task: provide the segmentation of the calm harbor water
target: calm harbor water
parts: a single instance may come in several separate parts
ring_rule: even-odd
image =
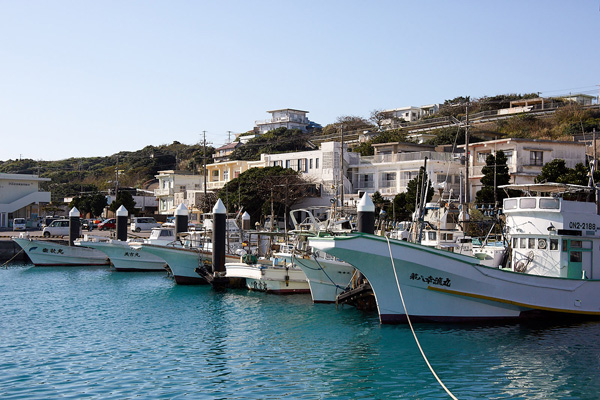
[[[188,398],[227,399],[382,399],[393,398],[442,399],[449,398],[430,373],[417,348],[408,326],[381,326],[375,314],[365,314],[349,307],[338,309],[333,305],[313,304],[309,295],[277,296],[239,290],[217,293],[206,287],[177,286],[162,273],[122,273],[99,267],[43,268],[14,264],[0,271],[0,399],[92,398],[105,399],[148,398],[167,399]],[[416,325],[417,335],[432,365],[447,387],[460,399],[598,399],[600,391],[600,322],[565,324],[518,324],[489,326],[455,325]]]

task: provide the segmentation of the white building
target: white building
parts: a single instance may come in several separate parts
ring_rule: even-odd
[[[0,227],[5,228],[9,226],[9,222],[18,217],[32,220],[41,215],[41,205],[51,202],[51,196],[50,192],[44,192],[39,190],[39,183],[50,181],[50,178],[40,178],[36,175],[14,174],[10,174],[0,173]]]
[[[475,195],[482,187],[480,180],[483,176],[482,169],[485,165],[487,156],[502,150],[507,158],[507,164],[511,178],[511,183],[518,184],[534,183],[535,178],[540,174],[543,166],[555,159],[564,159],[567,167],[572,168],[578,163],[586,163],[586,144],[576,142],[510,138],[469,144],[469,165],[470,199],[473,200]],[[464,148],[464,144],[458,147]]]
[[[389,115],[390,119],[383,121],[383,125],[393,125],[393,121],[392,118],[401,119],[407,122],[413,122],[425,117],[437,114],[439,111],[439,104],[431,104],[418,107],[412,106],[403,107],[392,109],[384,110],[383,113]]]
[[[348,175],[352,176],[352,185],[354,193],[363,192],[370,193],[379,192],[384,198],[393,199],[397,194],[405,192],[409,181],[417,177],[426,157],[427,161],[426,171],[434,189],[436,190],[434,200],[438,198],[440,188],[446,199],[451,194],[454,199],[458,198],[460,189],[460,172],[463,167],[460,161],[460,155],[436,151],[434,146],[419,145],[407,143],[386,143],[375,146],[375,156],[359,157],[355,159],[356,164],[351,164]]]
[[[266,111],[272,115],[271,119],[260,121],[255,121],[256,129],[261,135],[271,130],[283,127],[290,129],[299,129],[305,132],[310,123],[309,119],[306,117],[307,111],[292,109],[287,109],[283,109],[268,111]]]
[[[203,176],[186,171],[163,170],[154,176],[159,180],[158,188],[153,191],[158,200],[158,213],[164,215],[172,215],[177,205],[175,202],[175,193],[183,193],[190,190],[199,190],[203,189]]]

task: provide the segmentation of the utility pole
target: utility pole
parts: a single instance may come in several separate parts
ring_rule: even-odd
[[[119,160],[117,155],[116,159],[115,176],[115,202],[117,197],[119,185],[118,178],[119,173],[118,172],[118,168]]]
[[[207,180],[206,159],[206,131],[203,131],[203,175],[204,183],[203,187],[204,193],[203,200],[202,205],[203,203],[203,213],[206,208],[207,194]]]
[[[343,149],[344,143],[344,133],[343,126],[341,126],[341,141],[340,162],[340,178],[341,188],[340,192],[341,210],[343,210],[344,204],[344,147]]]
[[[469,204],[470,200],[469,185],[469,164],[470,160],[469,149],[469,105],[467,102],[466,109],[466,113],[465,136],[465,204]]]
[[[232,131],[227,131],[228,133],[228,143],[231,143],[231,135]]]

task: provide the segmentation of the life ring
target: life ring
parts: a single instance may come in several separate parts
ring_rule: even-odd
[[[538,248],[541,249],[546,249],[547,245],[547,240],[542,238],[538,240]]]

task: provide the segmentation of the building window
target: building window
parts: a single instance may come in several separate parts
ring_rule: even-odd
[[[480,163],[486,163],[487,156],[491,153],[489,152],[478,152],[477,155],[477,162]]]
[[[506,150],[508,151],[503,151],[506,158],[506,164],[508,165],[512,165],[513,163],[513,151],[511,150]]]
[[[309,162],[309,169],[313,169],[313,159],[310,159]]]
[[[228,172],[227,170],[223,172],[223,179],[224,181],[228,181],[229,179],[229,170]]]
[[[316,158],[315,161],[315,169],[319,169],[319,158]]]
[[[285,162],[286,168],[290,168],[290,160],[286,160]]]
[[[542,166],[543,164],[543,151],[530,151],[530,165],[537,166]]]

